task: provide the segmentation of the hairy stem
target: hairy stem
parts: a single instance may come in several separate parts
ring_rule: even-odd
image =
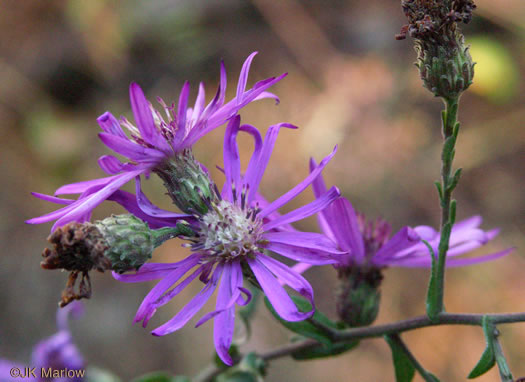
[[[498,339],[500,333],[499,333],[498,329],[495,329],[494,332],[493,342],[494,346],[494,351],[496,355],[496,361],[499,371],[500,377],[502,382],[513,382],[514,380],[512,374],[508,365],[501,346]]]
[[[457,314],[444,312],[437,315],[436,319],[432,320],[426,315],[403,320],[388,324],[354,328],[341,330],[333,329],[333,343],[348,343],[356,340],[381,337],[385,335],[395,335],[403,332],[421,328],[442,325],[460,325],[481,326],[483,317],[488,316],[495,325],[510,323],[525,322],[525,312],[516,313],[484,314]],[[258,353],[258,356],[264,360],[268,361],[288,356],[298,351],[309,349],[323,345],[313,339],[309,339],[304,341],[287,344],[263,353]],[[220,368],[208,367],[205,372],[192,380],[195,382],[209,382],[222,371]]]
[[[442,114],[442,132],[444,141],[441,158],[442,162],[441,173],[441,181],[439,189],[439,195],[441,211],[441,217],[440,230],[441,234],[438,249],[438,256],[436,268],[432,270],[431,283],[430,281],[427,302],[427,313],[430,318],[435,319],[436,315],[444,311],[444,284],[446,264],[446,258],[449,247],[449,241],[451,232],[455,219],[455,202],[452,201],[452,192],[456,186],[459,179],[459,171],[452,177],[452,165],[455,153],[455,147],[459,126],[457,119],[457,115],[459,96],[445,100],[445,109]]]

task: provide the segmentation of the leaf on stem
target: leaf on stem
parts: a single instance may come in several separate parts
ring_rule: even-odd
[[[480,359],[476,365],[469,374],[468,377],[470,379],[476,378],[482,375],[491,369],[495,365],[496,361],[494,350],[494,329],[495,329],[493,324],[488,316],[484,316],[482,319],[482,326],[484,334],[486,341],[486,347]]]
[[[321,344],[318,346],[306,349],[298,350],[291,354],[292,358],[299,361],[304,360],[308,360],[320,358],[330,357],[338,355],[348,351],[356,347],[359,343],[359,341],[355,340],[347,343],[332,343],[328,345]],[[306,338],[302,336],[294,336],[291,341],[294,342],[305,340]]]
[[[265,296],[265,305],[276,319],[284,326],[288,329],[298,334],[315,340],[326,345],[332,345],[332,342],[328,333],[322,330],[321,326],[328,327],[334,329],[338,329],[337,324],[332,321],[318,310],[317,309],[311,319],[319,323],[319,327],[308,321],[302,321],[292,322],[284,320],[278,315],[267,298]],[[311,310],[312,308],[309,302],[304,298],[297,296],[290,296],[300,311],[306,312]]]
[[[427,316],[429,317],[431,321],[435,321],[435,320],[440,312],[439,301],[439,297],[437,289],[437,272],[436,255],[433,249],[426,239],[421,241],[427,246],[431,257],[431,270],[430,279],[427,292],[426,305]]]
[[[384,337],[390,348],[392,352],[392,357],[394,365],[396,380],[396,382],[411,382],[415,374],[415,368],[412,362],[405,352],[403,348],[398,341],[394,338],[399,336],[397,335],[385,335]]]
[[[447,188],[448,191],[451,192],[454,190],[458,183],[461,175],[462,169],[460,168],[458,168],[455,172],[453,176],[452,178],[451,176],[450,182]]]

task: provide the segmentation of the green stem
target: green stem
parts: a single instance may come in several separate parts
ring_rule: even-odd
[[[444,141],[441,158],[442,162],[441,173],[440,195],[441,219],[440,230],[441,234],[438,249],[438,259],[435,271],[431,277],[435,277],[435,282],[429,284],[429,296],[433,295],[433,299],[429,297],[427,308],[427,314],[434,319],[437,314],[444,311],[444,283],[446,263],[446,257],[449,247],[449,243],[450,235],[455,218],[455,203],[451,200],[452,193],[458,182],[459,174],[452,176],[452,167],[455,151],[455,145],[459,128],[457,121],[457,114],[459,97],[448,99],[445,100],[445,109],[442,116],[442,132]]]
[[[443,312],[437,315],[436,320],[432,320],[426,315],[417,317],[388,324],[365,327],[352,328],[343,330],[332,329],[334,338],[334,343],[348,343],[357,340],[381,337],[385,335],[397,335],[400,333],[421,328],[442,325],[460,325],[481,326],[483,317],[487,315],[494,325],[510,323],[525,322],[525,312],[515,313],[487,314],[456,314]],[[259,357],[267,361],[276,359],[288,356],[298,351],[309,349],[322,345],[318,342],[312,339],[286,344],[270,351],[258,354]],[[192,381],[197,382],[205,382],[213,380],[214,377],[222,371],[220,369],[211,367],[206,373],[202,373]]]
[[[426,382],[436,382],[436,379],[425,369],[423,367],[417,360],[402,340],[398,334],[390,335],[390,340],[395,342],[403,352],[410,361],[414,367]]]
[[[195,235],[192,229],[185,223],[177,223],[176,227],[166,227],[158,229],[153,231],[155,236],[155,247],[159,246],[166,241],[172,239],[176,237],[183,236],[191,237]]]
[[[498,366],[500,377],[502,382],[513,382],[514,380],[512,374],[508,365],[501,346],[498,339],[499,333],[498,329],[494,329],[493,340],[494,350],[496,358],[496,362]]]

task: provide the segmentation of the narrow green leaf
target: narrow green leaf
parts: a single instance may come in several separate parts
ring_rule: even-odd
[[[426,240],[422,240],[422,241],[428,249],[431,257],[431,271],[429,283],[427,292],[426,305],[427,316],[433,321],[438,317],[436,316],[440,313],[439,304],[439,297],[437,289],[437,265],[436,256],[435,252],[430,244]]]
[[[435,187],[436,186],[439,196],[440,202],[443,198],[443,195],[442,186],[440,182],[436,181],[437,182],[434,182]]]
[[[411,382],[415,374],[415,368],[412,362],[405,352],[400,344],[390,335],[385,335],[384,337],[391,349],[395,372],[396,382]]]
[[[349,343],[341,343],[326,345],[321,344],[316,347],[297,351],[291,354],[292,358],[299,361],[304,360],[308,360],[320,358],[330,357],[334,356],[339,355],[353,349],[360,343],[356,340]],[[292,338],[292,342],[306,339],[302,336],[296,336]]]
[[[458,138],[457,137],[459,132],[460,126],[460,122],[456,122],[455,126],[454,124],[453,133],[454,137]]]
[[[496,361],[494,350],[493,338],[494,332],[494,326],[487,315],[482,318],[482,326],[484,334],[486,341],[486,347],[480,359],[476,365],[469,374],[468,377],[470,379],[476,378],[482,375],[491,369],[495,365]]]
[[[458,168],[455,172],[453,176],[452,178],[451,176],[450,182],[447,188],[449,192],[453,191],[457,185],[459,181],[461,175],[462,169],[460,168]]]
[[[455,223],[456,217],[457,200],[452,200],[450,206],[449,221],[451,225],[451,227]]]
[[[311,338],[326,345],[331,345],[332,341],[322,329],[307,321],[290,322],[282,319],[276,312],[267,298],[265,296],[265,305],[276,319],[284,326],[288,329],[305,337]],[[323,325],[334,329],[338,328],[337,324],[332,321],[327,317],[317,310],[311,318]],[[306,312],[311,310],[312,308],[309,302],[304,298],[296,296],[291,296],[292,299],[300,311]]]
[[[452,225],[448,221],[443,227],[441,234],[441,237],[440,242],[438,248],[438,254],[445,253],[448,251],[450,235],[451,233],[451,229]]]

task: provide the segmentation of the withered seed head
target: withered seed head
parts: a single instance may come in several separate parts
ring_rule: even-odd
[[[42,268],[47,269],[63,269],[71,272],[68,279],[66,287],[62,293],[62,298],[58,305],[63,308],[72,301],[91,297],[91,285],[88,271],[95,269],[102,272],[111,268],[111,261],[103,255],[109,247],[102,234],[96,226],[90,223],[80,223],[72,222],[54,231],[47,239],[53,246],[53,249],[46,248],[41,255],[45,258],[41,263]],[[75,292],[75,284],[79,274],[81,274],[81,280],[78,288],[78,292]]]
[[[72,222],[54,231],[47,239],[53,246],[53,249],[46,248],[41,255],[45,258],[41,263],[42,268],[47,269],[64,269],[70,271],[76,271],[87,272],[93,269],[96,269],[102,272],[111,268],[111,262],[103,255],[109,247],[100,231],[95,225],[88,223],[80,223]]]

